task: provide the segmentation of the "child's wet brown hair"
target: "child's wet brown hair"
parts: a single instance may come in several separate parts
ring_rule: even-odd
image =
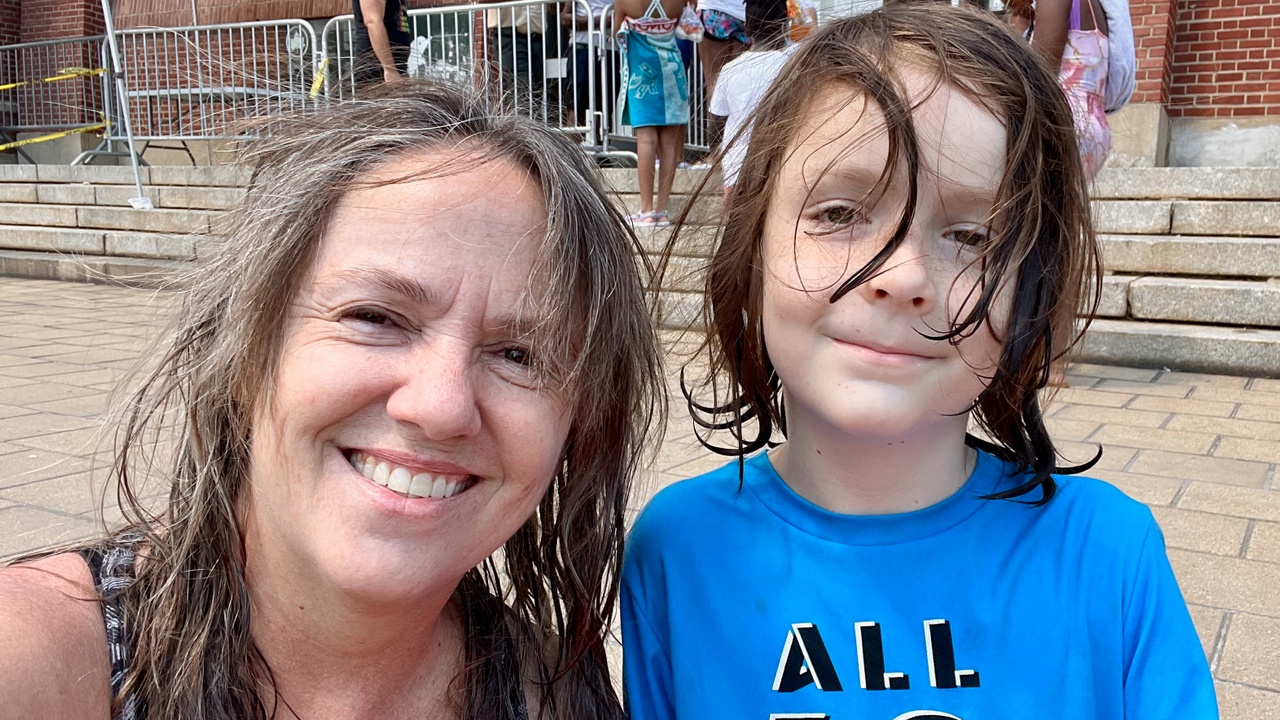
[[[833,22],[808,37],[782,70],[754,116],[750,145],[706,272],[703,316],[709,333],[701,354],[710,363],[703,378],[683,387],[702,443],[717,453],[740,457],[782,440],[786,433],[780,382],[768,357],[761,325],[762,287],[761,239],[781,168],[803,138],[798,137],[816,98],[832,88],[847,89],[850,104],[864,97],[883,112],[890,153],[876,196],[893,177],[907,179],[906,200],[893,235],[867,265],[855,271],[829,295],[833,303],[878,272],[909,232],[920,190],[920,152],[911,111],[924,97],[906,90],[901,71],[908,66],[931,74],[937,86],[951,85],[1003,123],[1008,134],[1004,170],[988,225],[991,235],[975,265],[980,278],[962,316],[935,338],[954,342],[974,332],[997,332],[988,321],[999,292],[1009,298],[1009,318],[994,318],[1003,347],[998,366],[973,408],[973,418],[991,443],[970,435],[969,443],[993,451],[1029,473],[1024,483],[994,497],[1015,498],[1042,488],[1034,502],[1046,502],[1056,490],[1051,472],[1076,472],[1089,466],[1059,468],[1055,449],[1044,424],[1038,391],[1047,384],[1051,366],[1080,339],[1077,316],[1089,317],[1097,306],[1101,272],[1070,108],[1053,71],[1042,66],[1034,52],[995,17],[978,10],[925,0],[892,1],[874,12]],[[680,241],[678,234],[668,244],[669,255]]]

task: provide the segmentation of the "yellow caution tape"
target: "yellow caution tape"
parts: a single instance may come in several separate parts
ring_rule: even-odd
[[[0,151],[5,151],[14,148],[60,138],[76,134],[101,130],[105,130],[110,124],[105,122],[98,124],[25,139],[3,144],[0,144]]]
[[[56,75],[33,81],[25,81],[0,85],[0,91],[7,90],[40,83],[47,83],[76,78],[93,76],[102,74],[106,72],[106,68],[92,68],[75,67],[60,69]]]
[[[326,69],[330,61],[330,58],[325,58],[322,62],[314,77],[309,94],[310,99],[315,99],[321,91],[325,78]]]

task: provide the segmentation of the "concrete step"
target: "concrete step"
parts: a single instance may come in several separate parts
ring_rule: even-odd
[[[1164,368],[1181,371],[1216,373],[1265,377],[1280,377],[1280,330],[1262,330],[1254,328],[1235,328],[1126,320],[1099,319],[1093,322],[1073,360],[1139,367]]]
[[[164,233],[208,233],[210,226],[210,220],[217,215],[216,211],[167,209],[137,210],[127,207],[61,205],[37,203],[0,203],[0,223],[7,225],[24,225],[91,228]]]
[[[192,267],[189,263],[181,261],[35,252],[0,250],[0,276],[114,284],[147,288],[174,287]]]
[[[1109,275],[1104,278],[1101,301],[1096,316],[1105,318],[1230,325],[1280,329],[1280,279],[1254,280],[1234,280],[1155,276]]]
[[[1142,277],[1127,283],[1128,315],[1134,319],[1246,326],[1280,329],[1280,278],[1263,281],[1220,280],[1161,277]]]
[[[1127,317],[1129,309],[1129,300],[1128,296],[1129,284],[1137,277],[1130,275],[1105,275],[1103,279],[1099,303],[1095,313],[1096,317],[1113,318],[1122,318]]]
[[[110,231],[91,229],[9,225],[0,225],[0,249],[98,255],[106,255],[161,259],[190,260],[197,256],[198,238],[191,235]]]
[[[0,203],[34,203],[70,205],[131,207],[130,199],[138,195],[134,186],[118,185],[66,184],[48,183],[0,183]],[[142,190],[156,208],[225,210],[237,207],[246,193],[243,188],[190,186],[146,186]]]
[[[1280,202],[1261,201],[1181,200],[1097,200],[1093,203],[1095,227],[1099,233],[1217,236],[1243,236],[1280,237]]]
[[[702,196],[694,198],[694,196],[673,194],[670,199],[668,210],[672,223],[678,221],[687,206],[692,202],[692,207],[689,214],[685,219],[685,223],[701,226],[714,226],[720,223],[723,204],[721,196]],[[636,194],[616,194],[612,196],[621,211],[626,215],[630,215],[641,210],[640,196]]]
[[[718,171],[686,169],[677,169],[674,177],[672,190],[673,194],[692,194],[705,182],[705,192],[719,196],[722,195],[722,182]],[[635,168],[603,168],[599,171],[606,190],[613,193],[634,194],[639,192],[638,174]]]
[[[1270,239],[1231,237],[1194,237],[1159,235],[1101,235],[1100,239],[1104,266],[1108,271],[1151,274],[1243,277],[1280,277],[1280,242]]]
[[[0,165],[0,182],[81,183],[127,185],[135,185],[134,169],[130,166],[92,165]],[[181,166],[149,166],[138,168],[142,185],[171,186],[239,187],[247,186],[250,176],[250,169],[237,166],[185,167]]]
[[[1167,167],[1163,168],[1104,168],[1095,180],[1091,195],[1098,199],[1140,199],[1149,200],[1172,199],[1243,200],[1280,200],[1280,168],[1256,168]]]
[[[718,235],[718,228],[714,226],[689,226],[681,229],[672,250],[672,255],[700,258],[708,257],[714,249]],[[655,255],[662,252],[677,229],[673,226],[666,228],[653,228],[639,227],[635,228],[635,234],[641,246],[646,253]]]

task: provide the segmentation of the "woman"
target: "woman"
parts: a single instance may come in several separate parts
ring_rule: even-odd
[[[484,105],[450,89],[401,82],[379,97],[280,122],[252,150],[256,168],[244,203],[210,264],[191,276],[175,328],[129,406],[114,466],[129,527],[79,552],[57,552],[0,570],[0,716],[58,718],[315,718],[320,717],[621,718],[603,651],[614,603],[627,487],[651,428],[659,384],[654,338],[626,230],[581,155],[569,142],[527,120],[490,116]],[[134,499],[143,483],[160,475],[170,483],[167,508],[153,517]]]
[[[627,219],[633,226],[664,227],[670,225],[668,203],[677,165],[683,158],[685,128],[689,119],[688,83],[674,31],[687,0],[617,0],[614,6],[614,28],[625,62],[623,69],[627,114],[636,134],[641,209]],[[658,185],[656,205],[653,196],[655,161],[657,165]]]
[[[1071,104],[1078,142],[1087,181],[1092,182],[1108,156],[1111,144],[1111,130],[1106,115],[1106,88],[1109,72],[1110,45],[1108,35],[1108,18],[1100,0],[1016,0],[1008,5],[1012,25],[1027,37],[1036,51],[1053,67],[1058,69],[1059,83]]]
[[[1029,39],[1033,48],[1053,68],[1057,68],[1058,82],[1066,96],[1072,110],[1078,148],[1086,182],[1091,184],[1109,156],[1112,132],[1106,114],[1106,94],[1109,71],[1110,47],[1108,35],[1108,19],[1100,0],[1016,0],[1007,6],[1011,25]],[[1068,387],[1066,360],[1060,359],[1052,365],[1048,381],[1052,387]]]

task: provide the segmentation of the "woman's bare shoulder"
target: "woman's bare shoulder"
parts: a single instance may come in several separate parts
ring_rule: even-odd
[[[0,720],[35,717],[52,718],[109,718],[110,709],[110,670],[101,608],[88,567],[80,555],[65,553],[0,569],[0,687],[4,687],[5,702],[0,704]]]

